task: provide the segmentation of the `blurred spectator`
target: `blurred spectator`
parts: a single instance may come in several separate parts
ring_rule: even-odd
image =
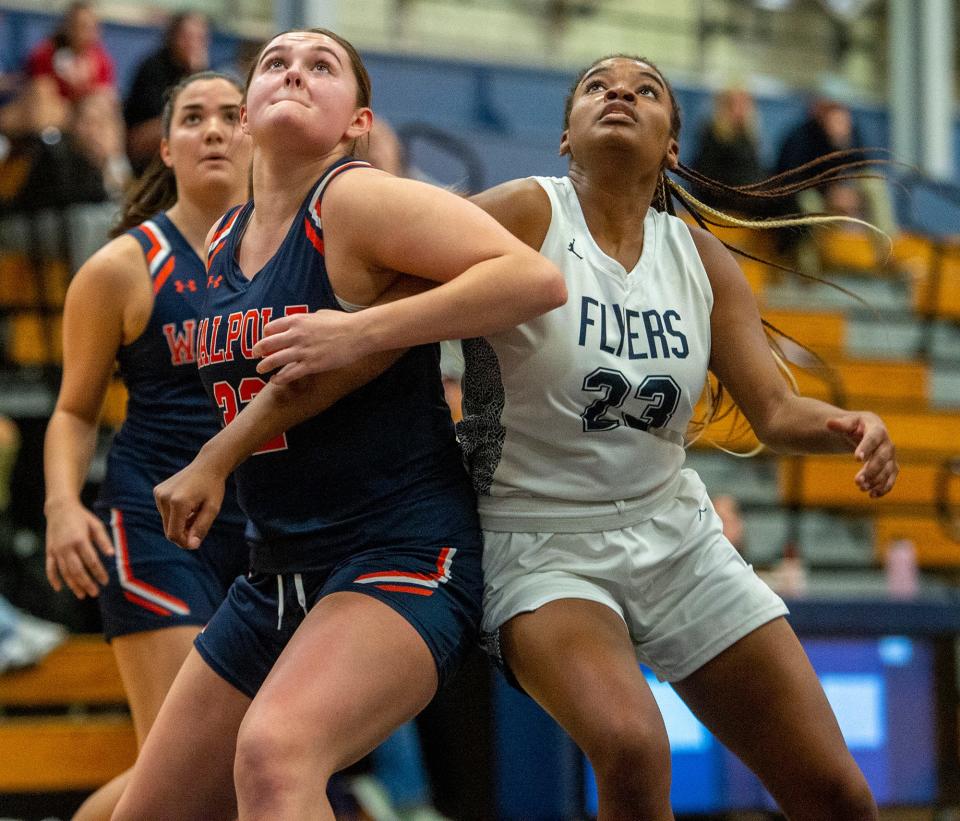
[[[387,120],[377,116],[374,121],[373,126],[366,139],[366,144],[358,147],[357,155],[365,159],[375,166],[396,176],[406,176],[405,151],[396,133]]]
[[[699,173],[732,187],[758,182],[764,178],[765,172],[761,165],[758,146],[755,108],[752,96],[744,89],[732,88],[715,95],[712,116],[702,125],[695,157],[691,164]],[[744,210],[756,215],[757,205],[755,201],[745,204],[741,198],[731,194],[719,194],[696,187],[694,193],[716,207],[735,211]]]
[[[100,203],[119,199],[131,175],[123,149],[123,126],[116,100],[110,94],[90,94],[76,102],[62,128],[52,124],[52,118],[43,114],[50,109],[38,108],[38,98],[29,96],[20,102],[20,123],[25,129],[10,145],[9,154],[0,164],[3,183],[0,187],[0,203],[19,209],[30,211],[79,203]]]
[[[824,97],[819,97],[812,102],[806,119],[789,131],[781,144],[775,172],[780,173],[806,164],[820,157],[839,151],[862,148],[863,144],[849,109],[842,102]],[[819,208],[809,210],[826,210],[846,212],[855,202],[856,193],[851,194],[852,185],[845,183],[827,183],[819,187],[813,192],[816,196],[805,203]],[[817,167],[817,171],[821,172],[840,165],[844,160],[840,158],[828,161]]]
[[[21,668],[35,664],[66,639],[68,631],[61,625],[40,619],[14,607],[4,597],[0,595],[0,675],[8,670]]]
[[[118,105],[115,98],[100,94],[90,95],[75,103],[71,131],[77,148],[91,165],[99,172],[105,192],[110,199],[119,201],[132,175],[131,167],[124,150],[124,128]]]
[[[13,606],[4,596],[0,595],[0,673],[34,664],[66,639],[67,632],[64,626],[37,618]],[[7,516],[11,501],[11,480],[14,467],[20,449],[21,437],[17,426],[7,417],[0,415],[0,516]]]
[[[713,498],[713,505],[722,523],[722,533],[738,552],[743,554],[745,546],[745,526],[741,515],[739,503],[735,497],[729,494],[720,494]]]
[[[165,33],[162,47],[144,60],[137,69],[129,94],[124,102],[123,115],[127,129],[127,152],[134,171],[140,174],[159,149],[162,132],[161,115],[166,90],[188,75],[208,68],[210,32],[207,18],[199,12],[188,11],[176,14],[170,21]]]
[[[813,99],[806,119],[789,131],[781,144],[775,173],[784,172],[835,152],[866,148],[849,107],[834,96],[824,94]],[[897,231],[891,198],[884,179],[876,177],[835,182],[827,182],[814,189],[801,192],[790,204],[788,210],[793,212],[834,214],[864,219],[888,235],[894,235]],[[805,273],[819,273],[821,267],[818,249],[808,233],[787,237],[787,242],[793,244],[798,268]],[[809,173],[818,174],[849,161],[851,157],[839,157],[820,164]],[[883,238],[873,237],[878,261],[883,261],[889,249]],[[876,169],[865,169],[863,173],[877,173]]]
[[[8,97],[0,109],[0,134],[12,139],[33,134],[38,134],[49,128],[64,130],[71,117],[71,103],[62,97],[53,78],[49,77],[37,77],[27,81],[18,94]]]
[[[115,95],[115,73],[113,61],[101,44],[98,19],[92,5],[84,0],[76,0],[67,9],[58,27],[52,36],[35,47],[28,57],[26,67],[27,76],[34,79],[49,78],[55,83],[56,90],[65,101],[74,102],[93,92],[108,92]]]
[[[252,67],[253,61],[257,58],[265,42],[259,39],[249,39],[245,38],[238,42],[234,51],[232,60],[229,65],[219,68],[224,72],[235,76],[244,84]]]

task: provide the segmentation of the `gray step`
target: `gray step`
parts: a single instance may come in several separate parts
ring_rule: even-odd
[[[806,281],[798,277],[786,274],[781,281],[768,287],[764,294],[765,303],[772,308],[867,310],[910,312],[912,308],[910,290],[906,281],[897,279],[844,275],[824,278],[856,294],[863,302],[826,284]]]

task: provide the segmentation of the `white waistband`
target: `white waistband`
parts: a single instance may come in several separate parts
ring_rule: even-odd
[[[651,518],[676,494],[686,471],[680,471],[656,493],[637,498],[599,502],[580,502],[534,497],[504,497],[482,496],[477,500],[481,526],[485,530],[503,532],[547,532],[551,533],[596,532],[628,527]]]

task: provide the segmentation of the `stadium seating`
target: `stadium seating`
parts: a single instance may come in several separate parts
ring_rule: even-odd
[[[30,792],[93,789],[131,766],[136,754],[136,742],[132,724],[125,707],[126,700],[122,684],[109,647],[100,637],[76,636],[54,651],[35,667],[0,674],[0,793]]]

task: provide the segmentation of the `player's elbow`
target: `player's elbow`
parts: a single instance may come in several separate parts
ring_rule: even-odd
[[[530,264],[532,269],[531,273],[535,280],[534,292],[541,301],[540,312],[544,313],[560,307],[566,303],[568,295],[565,279],[559,269],[551,262],[539,254],[534,254]]]

